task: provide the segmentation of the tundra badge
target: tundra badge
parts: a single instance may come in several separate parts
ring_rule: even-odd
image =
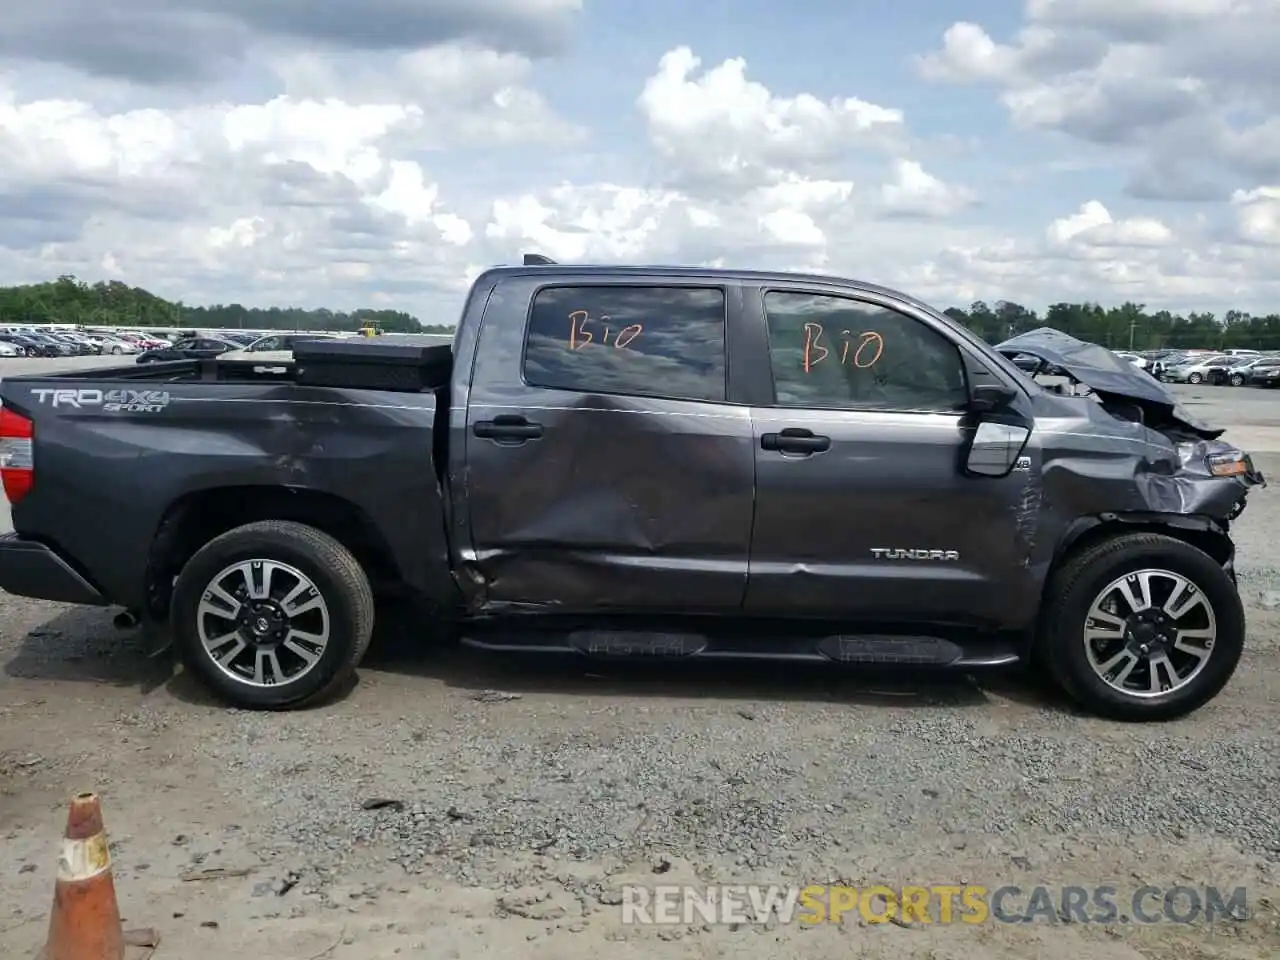
[[[950,550],[893,548],[871,548],[871,552],[876,559],[898,560],[957,561],[961,558],[958,551]]]

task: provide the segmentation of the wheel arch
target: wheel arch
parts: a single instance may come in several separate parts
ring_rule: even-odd
[[[318,529],[332,536],[351,551],[373,584],[380,586],[398,583],[400,575],[393,553],[375,524],[359,506],[340,496],[312,488],[277,485],[234,485],[190,491],[174,500],[166,509],[157,526],[148,557],[146,580],[147,613],[159,620],[167,617],[174,579],[199,548],[221,534],[242,525],[265,520],[295,521]]]
[[[1122,513],[1104,513],[1081,518],[1070,525],[1060,540],[1054,554],[1046,589],[1053,574],[1072,556],[1108,539],[1129,533],[1158,533],[1178,539],[1204,552],[1225,568],[1234,580],[1235,549],[1226,523],[1206,516],[1147,512],[1126,512]]]

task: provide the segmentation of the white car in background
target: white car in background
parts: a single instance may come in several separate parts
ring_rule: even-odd
[[[101,334],[88,334],[84,338],[100,348],[100,352],[105,355],[114,355],[135,354],[141,352],[141,348],[136,344],[120,338]]]
[[[1150,366],[1150,359],[1127,351],[1112,351],[1119,357],[1129,362],[1140,369],[1147,371]]]
[[[218,359],[235,360],[251,360],[267,362],[291,362],[293,358],[292,348],[295,343],[302,341],[343,338],[353,334],[327,333],[282,333],[269,335],[258,339],[242,349],[229,351],[221,355]]]
[[[1226,382],[1228,368],[1235,363],[1238,359],[1224,354],[1204,356],[1197,356],[1181,363],[1170,367],[1165,373],[1165,380],[1172,382],[1196,385],[1202,383],[1218,384]]]
[[[0,341],[0,358],[12,358],[21,356],[25,356],[25,352],[12,343],[4,341]]]

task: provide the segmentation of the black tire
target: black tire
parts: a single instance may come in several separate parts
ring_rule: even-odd
[[[1230,376],[1229,382],[1231,386],[1236,387],[1244,386],[1244,376],[1237,374]]]
[[[1119,535],[1069,557],[1052,578],[1042,619],[1039,643],[1042,660],[1059,686],[1089,712],[1111,719],[1134,722],[1166,721],[1190,714],[1217,696],[1234,674],[1243,651],[1246,629],[1243,606],[1232,578],[1220,564],[1199,549],[1173,537],[1149,532]],[[1167,694],[1146,698],[1127,695],[1100,678],[1089,663],[1083,638],[1088,612],[1096,597],[1111,581],[1142,568],[1160,568],[1183,576],[1198,588],[1213,609],[1218,629],[1207,663],[1189,682]]]
[[[187,562],[176,582],[171,607],[171,623],[174,642],[186,665],[225,701],[234,706],[262,710],[296,709],[327,696],[349,679],[368,650],[376,612],[368,578],[351,552],[333,537],[308,525],[285,521],[263,521],[240,526],[211,540]],[[234,679],[216,664],[200,640],[197,626],[198,610],[204,594],[220,571],[240,561],[265,560],[291,565],[306,576],[316,588],[329,612],[329,639],[314,666],[294,679],[268,686],[257,686]]]
[[[1197,373],[1188,374],[1188,383],[1193,384],[1198,384],[1202,382],[1204,378],[1201,374]]]

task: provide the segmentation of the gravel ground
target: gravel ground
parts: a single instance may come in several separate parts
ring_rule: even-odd
[[[7,854],[0,877],[0,952],[21,957],[42,943],[67,796],[84,788],[101,791],[112,836],[117,888],[129,925],[156,925],[164,938],[156,958],[220,959],[239,949],[291,960],[405,957],[649,957],[1097,958],[1273,958],[1280,954],[1280,816],[1276,726],[1280,685],[1280,510],[1272,490],[1257,494],[1237,529],[1252,643],[1238,675],[1219,699],[1186,721],[1140,729],[1080,716],[1060,699],[1019,678],[860,681],[815,671],[587,668],[503,660],[425,646],[419,626],[388,616],[357,684],[339,701],[305,713],[270,715],[225,710],[164,661],[147,661],[133,635],[113,632],[108,614],[0,596],[0,832]],[[1124,898],[1142,884],[1248,887],[1249,917],[1212,924],[1101,924],[867,925],[850,914],[841,925],[635,927],[620,923],[620,885],[627,883],[850,883],[1116,886]],[[1255,451],[1264,470],[1280,478],[1280,405],[1272,392],[1178,388],[1206,419],[1232,424],[1229,436]],[[183,880],[190,872],[218,868],[245,875]]]

